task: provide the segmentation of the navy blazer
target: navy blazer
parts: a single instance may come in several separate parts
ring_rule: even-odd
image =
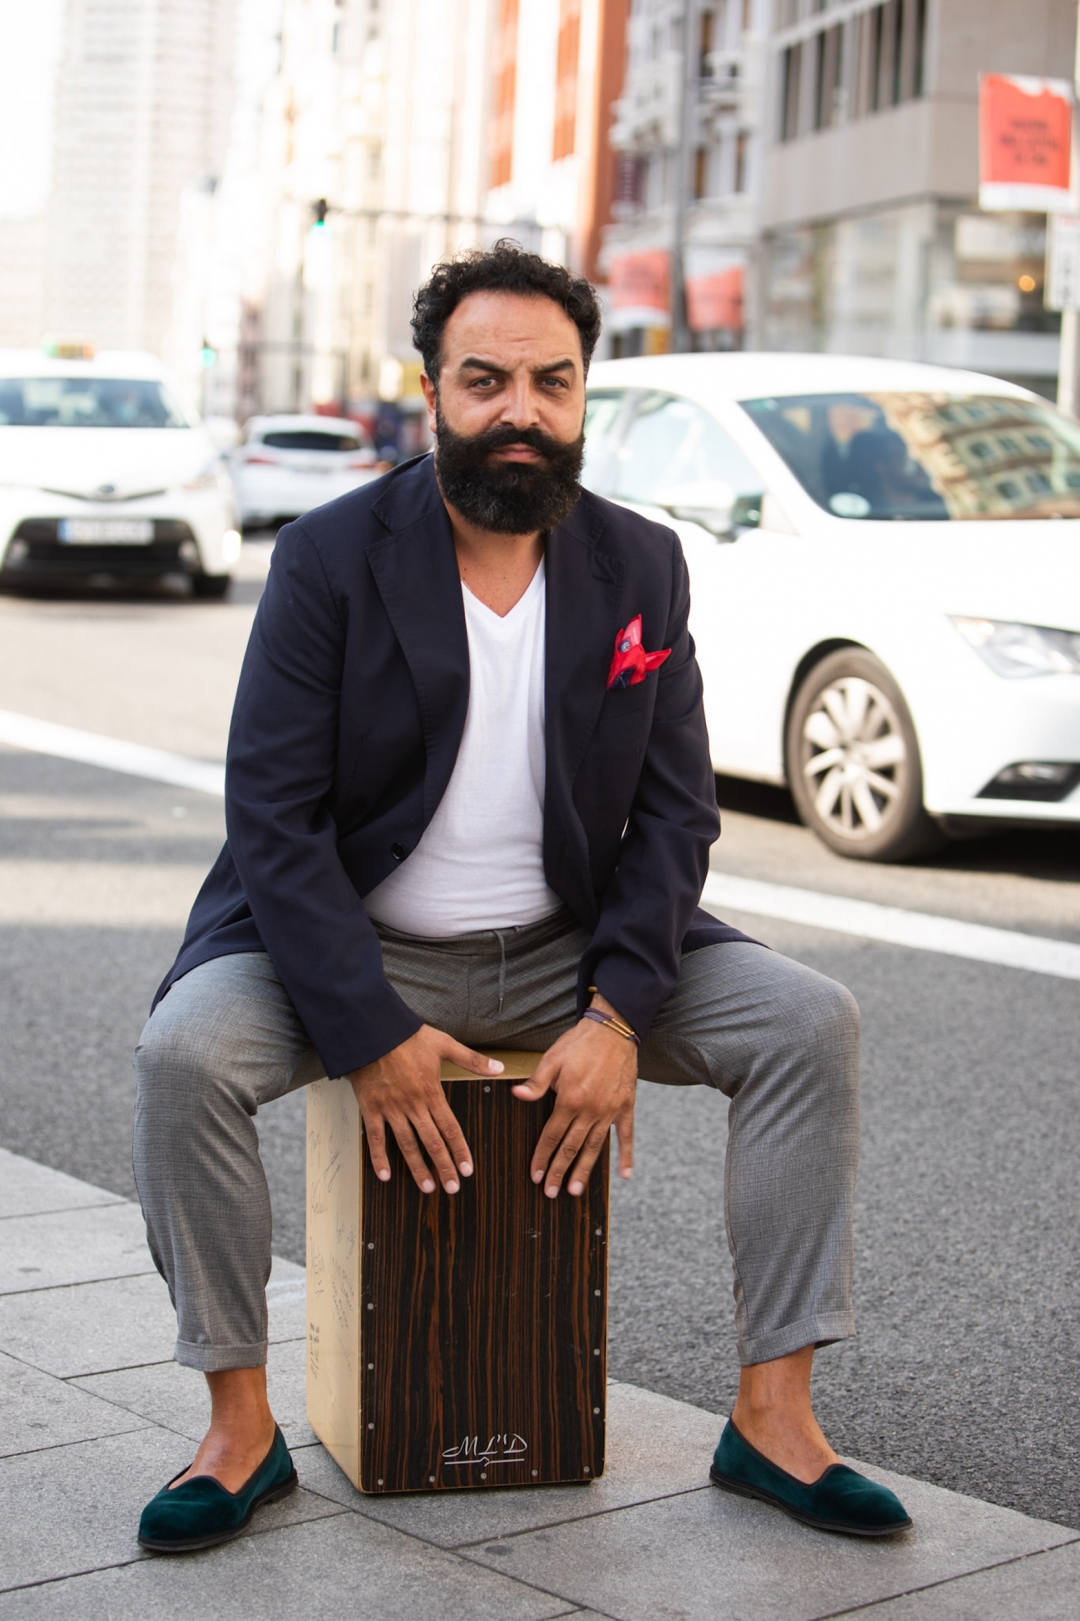
[[[201,962],[229,953],[267,951],[329,1075],[343,1075],[378,1058],[414,1033],[421,1022],[383,976],[380,942],[361,900],[415,849],[449,783],[463,731],[469,695],[469,656],[460,581],[448,515],[426,455],[282,528],[245,656],[231,724],[226,773],[227,841],[195,901],[178,958],[158,993]],[[697,908],[719,822],[702,703],[702,684],[688,627],[689,585],[681,547],[672,531],[585,492],[546,544],[546,779],[543,856],[547,882],[592,936],[579,968],[579,1006],[593,983],[641,1034],[676,984],[681,952],[743,935]],[[617,632],[641,612],[647,649],[671,648],[665,663],[636,687],[605,689]]]

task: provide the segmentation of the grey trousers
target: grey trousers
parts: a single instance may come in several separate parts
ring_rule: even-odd
[[[858,1009],[850,992],[820,974],[753,943],[729,942],[692,952],[640,1050],[640,1074],[653,1083],[711,1085],[730,1100],[724,1198],[741,1362],[749,1365],[851,1335],[852,1207],[858,1148]],[[207,1372],[264,1363],[267,1351],[266,1283],[271,1265],[271,1208],[253,1119],[260,1105],[322,1077],[322,1067],[266,954],[224,956],[195,968],[173,986],[149,1019],[138,1044],[133,1162],[153,1259],[168,1284],[178,1318],[177,1361]],[[575,1022],[575,974],[587,938],[568,912],[539,924],[430,942],[379,927],[386,976],[417,1015],[466,1044],[544,1049]]]

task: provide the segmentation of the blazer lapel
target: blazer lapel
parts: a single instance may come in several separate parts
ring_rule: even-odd
[[[545,685],[546,770],[545,813],[545,864],[550,882],[556,870],[565,871],[558,859],[559,848],[568,844],[583,846],[585,836],[572,804],[572,784],[601,711],[618,618],[624,571],[622,559],[601,550],[598,544],[607,523],[602,511],[583,498],[567,521],[552,532],[546,545],[546,662]]]
[[[428,456],[393,480],[373,510],[390,531],[368,543],[365,551],[381,598],[410,670],[417,695],[427,756],[424,789],[424,823],[429,822],[450,780],[465,725],[469,694],[469,654],[460,582],[449,519],[436,484],[432,458]]]

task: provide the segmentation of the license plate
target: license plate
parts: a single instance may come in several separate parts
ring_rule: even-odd
[[[148,519],[114,519],[72,518],[61,520],[59,524],[59,538],[61,542],[74,545],[119,544],[146,544],[154,539],[153,521]]]

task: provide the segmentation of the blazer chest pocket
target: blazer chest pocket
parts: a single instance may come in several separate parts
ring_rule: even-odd
[[[630,687],[610,689],[606,693],[600,716],[600,723],[616,721],[640,715],[642,711],[650,708],[653,702],[655,677]]]

